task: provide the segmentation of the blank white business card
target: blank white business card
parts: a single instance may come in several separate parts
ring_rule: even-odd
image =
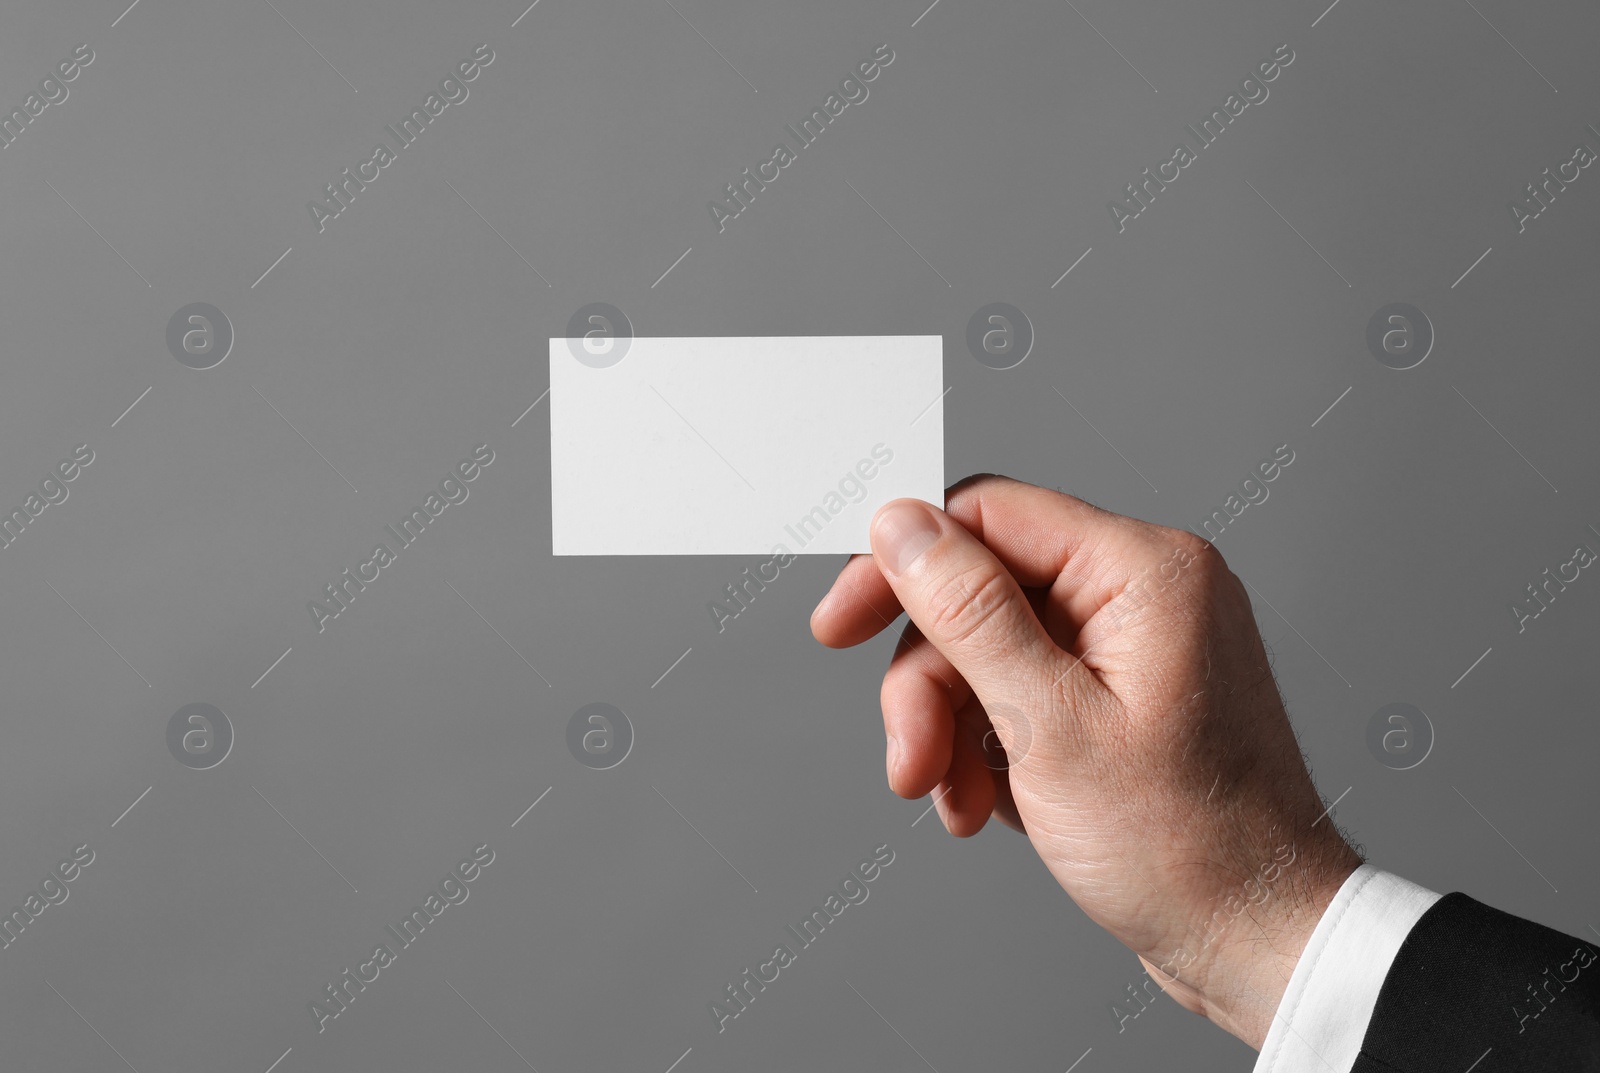
[[[879,506],[896,498],[913,497],[944,505],[942,340],[940,336],[819,336],[815,337],[661,337],[606,341],[614,349],[599,357],[580,340],[549,340],[553,552],[557,555],[645,555],[854,553],[870,551],[869,522]]]

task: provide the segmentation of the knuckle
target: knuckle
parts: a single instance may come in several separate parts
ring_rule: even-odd
[[[993,631],[1011,603],[1013,584],[1008,575],[986,563],[961,569],[935,582],[928,591],[926,605],[929,630],[943,641],[958,645],[970,644]]]
[[[1154,616],[1145,624],[1160,627],[1170,639],[1203,631],[1216,618],[1231,599],[1231,588],[1238,583],[1213,544],[1188,530],[1152,526],[1150,547],[1154,552],[1149,569],[1137,576],[1109,606],[1108,626],[1119,627],[1148,614]]]
[[[1232,576],[1232,572],[1227,566],[1220,553],[1213,548],[1198,555],[1190,568],[1191,586],[1202,594],[1216,594]]]
[[[1214,544],[1187,530],[1170,529],[1164,534],[1173,550],[1171,556],[1176,566],[1176,580],[1196,589],[1205,590],[1212,588],[1216,582],[1230,573],[1221,553]]]
[[[1158,539],[1160,544],[1169,550],[1167,557],[1183,567],[1179,574],[1186,571],[1200,561],[1212,557],[1221,557],[1213,544],[1189,530],[1166,527],[1158,527]]]
[[[1220,615],[1242,600],[1242,606],[1248,608],[1250,604],[1243,582],[1227,565],[1220,553],[1214,551],[1197,562],[1196,582],[1197,586],[1215,611]]]

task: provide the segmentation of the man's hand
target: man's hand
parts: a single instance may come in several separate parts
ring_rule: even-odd
[[[907,799],[934,793],[942,821],[954,835],[972,836],[992,814],[1025,833],[1055,878],[1089,916],[1132,950],[1175,999],[1259,1049],[1295,964],[1325,907],[1360,860],[1327,820],[1280,699],[1244,587],[1209,543],[1192,534],[1109,513],[1068,495],[984,474],[950,488],[944,512],[916,500],[898,500],[881,508],[872,524],[872,555],[853,557],[812,615],[812,633],[828,647],[851,647],[877,634],[904,609],[910,619],[882,683],[890,788]]]

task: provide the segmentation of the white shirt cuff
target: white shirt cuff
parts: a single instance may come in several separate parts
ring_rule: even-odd
[[[1441,896],[1396,875],[1363,864],[1345,881],[1315,929],[1291,977],[1254,1068],[1254,1073],[1348,1073],[1356,1060],[1385,978],[1407,934]]]

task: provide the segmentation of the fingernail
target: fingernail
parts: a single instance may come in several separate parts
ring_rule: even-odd
[[[875,520],[873,530],[875,550],[881,552],[883,566],[893,574],[903,574],[929,546],[935,543],[941,534],[940,525],[925,505],[913,502],[892,504],[880,512]]]
[[[892,787],[897,772],[901,750],[899,739],[891,735],[887,740],[887,772]]]

